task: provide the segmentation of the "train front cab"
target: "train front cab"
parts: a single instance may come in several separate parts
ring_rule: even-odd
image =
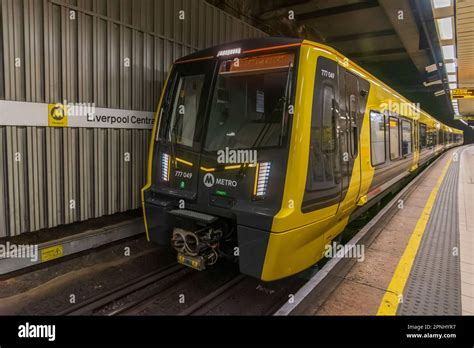
[[[291,104],[292,112],[289,117],[288,148],[278,156],[285,157],[279,166],[274,156],[270,159],[273,163],[267,192],[278,193],[279,197],[272,207],[270,202],[250,200],[239,202],[229,209],[218,209],[206,200],[198,201],[203,197],[201,181],[208,171],[213,169],[211,158],[208,165],[201,159],[200,168],[193,167],[196,182],[186,183],[188,187],[198,185],[197,203],[193,202],[192,192],[186,199],[186,207],[194,211],[217,216],[223,216],[235,221],[239,254],[239,263],[241,272],[267,281],[279,279],[294,274],[307,268],[322,258],[325,245],[341,232],[370,185],[373,169],[369,161],[360,159],[370,156],[368,123],[365,115],[370,92],[370,84],[351,64],[341,58],[337,58],[334,52],[324,47],[304,41],[299,48],[295,74],[295,89]],[[169,212],[179,206],[179,199],[169,198],[177,191],[163,186],[156,178],[164,175],[159,167],[172,151],[181,151],[178,147],[170,150],[164,141],[159,148],[153,142],[150,148],[151,156],[147,186],[142,191],[145,217],[149,239],[165,244],[169,243],[171,226],[176,222]],[[175,153],[176,157],[186,158],[180,162],[194,163],[199,160],[188,153]],[[153,138],[159,139],[160,135],[155,128]],[[177,161],[177,165],[187,165]]]

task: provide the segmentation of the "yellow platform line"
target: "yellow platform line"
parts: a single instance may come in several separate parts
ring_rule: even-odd
[[[381,302],[376,315],[396,315],[400,299],[403,299],[402,295],[421,241],[440,187],[451,163],[451,158],[445,166],[427,201],[425,206],[409,240],[408,244],[398,264],[394,274]]]

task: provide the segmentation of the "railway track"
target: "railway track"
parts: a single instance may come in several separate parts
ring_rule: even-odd
[[[242,282],[242,281],[247,277],[241,274],[218,288],[214,291],[178,314],[182,316],[189,315],[198,315],[207,314],[206,310],[212,309],[214,304],[216,305],[227,299],[228,293],[236,285]]]
[[[237,269],[224,263],[217,267],[210,269],[206,272],[197,272],[180,265],[169,265],[146,274],[116,288],[97,295],[72,306],[57,314],[62,315],[104,315],[108,316],[129,315],[219,315],[223,314],[248,315],[269,315],[285,301],[289,293],[293,293],[304,283],[304,279],[297,277],[270,283],[265,283],[253,278],[240,274]],[[186,300],[181,302],[180,297],[186,295]]]
[[[304,285],[306,279],[300,275],[273,282],[267,283],[251,277],[240,274],[236,265],[222,262],[203,272],[199,272],[175,263],[170,264],[141,276],[117,287],[77,303],[58,313],[58,315],[102,315],[107,316],[130,315],[177,315],[181,316],[194,315],[272,315],[294,294]],[[181,302],[181,296],[186,300]]]
[[[141,276],[113,289],[76,304],[61,312],[57,315],[83,315],[92,314],[100,308],[105,306],[153,284],[167,277],[186,270],[186,268],[180,265],[172,264],[146,274]]]

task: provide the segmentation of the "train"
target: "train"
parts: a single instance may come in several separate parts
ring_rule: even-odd
[[[237,262],[241,273],[266,281],[273,281],[302,272],[322,259],[327,245],[338,238],[348,223],[378,202],[400,182],[416,172],[446,149],[463,144],[463,132],[442,123],[331,47],[304,39],[268,37],[238,41],[197,51],[174,62],[162,92],[151,137],[146,185],[140,190],[147,240],[176,250],[177,262],[201,271],[210,267],[220,259]]]

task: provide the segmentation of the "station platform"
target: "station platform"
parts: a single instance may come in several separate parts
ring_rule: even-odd
[[[474,146],[464,146],[449,150],[416,178],[409,193],[396,201],[390,209],[390,218],[382,217],[378,223],[377,231],[369,242],[364,241],[364,258],[360,262],[354,261],[343,271],[337,259],[333,259],[314,278],[312,289],[302,289],[300,296],[306,304],[297,308],[282,307],[278,314],[342,315],[474,315]]]
[[[91,250],[123,240],[141,235],[145,236],[145,230],[140,210],[131,210],[88,220],[27,233],[11,237],[5,237],[0,240],[0,277],[9,275],[17,271],[25,271],[32,267],[40,266],[45,263]]]

